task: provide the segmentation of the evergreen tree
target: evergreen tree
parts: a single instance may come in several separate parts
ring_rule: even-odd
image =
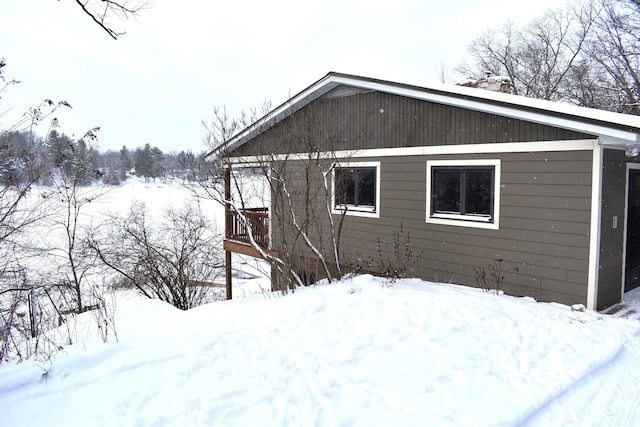
[[[151,172],[151,177],[154,179],[160,177],[164,177],[165,175],[164,155],[162,151],[157,147],[153,147],[151,150],[151,161],[152,165]]]
[[[145,177],[146,178],[151,178],[152,176],[153,165],[152,161],[151,148],[148,143],[142,148],[136,149],[134,156],[134,166],[136,175]]]
[[[0,184],[5,187],[18,185],[26,181],[33,175],[30,170],[33,163],[30,153],[29,146],[29,136],[27,132],[20,132],[14,131],[12,132],[5,132],[0,139]]]
[[[62,134],[53,129],[50,132],[46,139],[47,152],[50,164],[54,168],[65,174],[70,174],[71,172],[72,164],[71,166],[72,153],[74,149],[72,140],[62,132]]]
[[[134,166],[136,175],[154,179],[158,177],[163,177],[165,174],[164,155],[158,147],[151,147],[148,143],[142,148],[138,148],[134,155]]]
[[[131,170],[133,166],[133,162],[129,151],[125,145],[123,145],[120,151],[119,168],[118,166],[119,174],[119,178],[122,180],[126,180],[127,176],[127,173]]]

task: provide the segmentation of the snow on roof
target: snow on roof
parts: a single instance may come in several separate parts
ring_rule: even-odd
[[[418,86],[335,72],[331,72],[311,85],[229,140],[226,146],[227,151],[232,151],[252,138],[338,86],[344,86],[393,94],[520,119],[591,134],[599,136],[603,144],[627,146],[640,143],[640,117],[562,103],[519,96],[501,92],[484,90],[456,85],[432,83],[427,86]]]

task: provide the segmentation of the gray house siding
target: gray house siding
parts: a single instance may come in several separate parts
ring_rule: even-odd
[[[635,160],[626,156],[624,150],[605,149],[603,155],[602,206],[598,287],[598,309],[604,308],[620,301],[623,284],[624,248],[624,244],[626,189],[626,174],[627,164]],[[616,228],[613,227],[614,219],[616,216]]]
[[[374,258],[380,254],[370,253],[377,246],[376,236],[391,248],[394,232],[399,232],[401,222],[409,236],[413,254],[419,256],[414,265],[416,275],[432,280],[449,281],[473,286],[477,286],[475,269],[487,267],[497,260],[503,260],[501,266],[505,277],[504,290],[513,295],[527,295],[542,300],[566,302],[586,302],[590,216],[592,152],[507,153],[496,155],[469,155],[394,157],[381,159],[381,213],[379,219],[367,219],[369,229],[362,220],[349,218],[348,224],[355,235],[348,241],[358,242],[358,247],[352,249],[354,255]],[[426,223],[426,160],[497,158],[501,160],[501,202],[499,230],[491,230]],[[371,232],[371,227],[375,227],[375,236]]]
[[[468,144],[590,139],[594,136],[560,128],[528,122],[522,120],[378,92],[364,92],[347,96],[318,99],[257,136],[233,152],[233,156],[243,156],[305,152],[310,150],[330,151]]]
[[[590,223],[592,151],[587,151],[515,153],[367,158],[357,160],[381,162],[380,218],[345,217],[340,249],[343,264],[349,268],[375,272],[386,262],[401,264],[407,247],[412,254],[407,275],[431,280],[477,286],[476,269],[487,268],[499,259],[504,276],[503,291],[513,295],[527,295],[539,300],[569,303],[586,303],[587,293]],[[467,159],[501,159],[501,191],[500,229],[493,230],[426,223],[426,160]],[[304,195],[303,180],[288,180],[289,192]],[[303,172],[299,162],[291,162],[289,176],[296,176]],[[325,216],[320,225],[326,246],[329,230]],[[303,254],[308,251],[302,242],[298,240],[294,253]],[[274,244],[277,251],[281,236],[277,225],[274,229]],[[394,253],[394,241],[401,244],[400,260]],[[322,212],[322,199],[318,199],[314,208]],[[337,222],[341,215],[334,215]],[[287,231],[289,239],[293,232]]]

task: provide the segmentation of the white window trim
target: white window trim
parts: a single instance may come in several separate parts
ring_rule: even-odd
[[[332,168],[331,181],[331,214],[356,216],[372,218],[379,218],[381,209],[380,202],[380,180],[381,174],[380,161],[375,161],[371,162],[343,162],[335,163]],[[375,213],[365,208],[347,206],[346,212],[341,206],[335,206],[335,172],[337,168],[344,168],[348,167],[376,167],[376,184],[375,207]]]
[[[499,220],[501,163],[500,159],[478,159],[476,160],[430,160],[426,162],[426,223],[476,228],[492,229],[496,230],[499,229]],[[431,195],[432,184],[432,167],[442,167],[443,166],[493,166],[495,174],[494,179],[493,222],[489,222],[489,218],[449,214],[438,214],[432,217],[431,213],[432,193]]]

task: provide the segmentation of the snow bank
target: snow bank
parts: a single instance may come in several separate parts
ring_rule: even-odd
[[[439,425],[474,426],[519,424],[536,416],[553,400],[612,362],[640,329],[639,322],[608,317],[592,312],[572,312],[568,307],[485,293],[473,288],[403,279],[391,287],[371,276],[360,276],[339,283],[303,289],[283,298],[268,294],[214,303],[184,313],[158,301],[134,300],[119,302],[115,320],[120,342],[101,343],[89,327],[76,345],[69,346],[48,366],[32,359],[21,364],[0,366],[0,424],[25,426],[112,425],[244,425],[365,425]]]

